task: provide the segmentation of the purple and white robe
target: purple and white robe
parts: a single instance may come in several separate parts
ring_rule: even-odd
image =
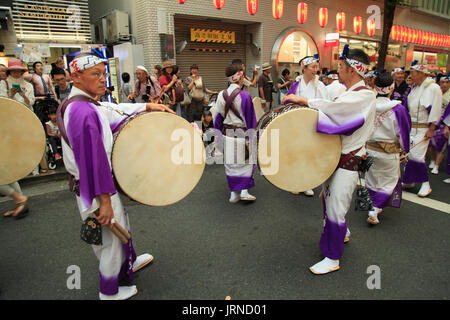
[[[414,86],[407,98],[407,105],[412,123],[426,124],[436,123],[439,119],[441,115],[442,95],[441,89],[431,78],[427,78],[420,86]],[[411,148],[409,159],[405,167],[405,171],[403,179],[403,183],[407,184],[416,183],[420,183],[429,181],[428,170],[425,160],[425,158],[430,140],[427,140]],[[411,129],[410,138],[410,145],[413,146],[423,140],[429,128],[418,128],[413,125]]]
[[[329,99],[332,101],[335,101],[340,95],[346,91],[346,87],[337,80],[333,80],[333,82],[327,85],[326,88],[328,92]]]
[[[367,153],[374,158],[374,162],[365,176],[366,183],[366,187],[370,194],[374,207],[379,208],[383,208],[389,206],[399,208],[401,204],[402,194],[400,164],[400,153],[386,153],[373,150],[368,148]],[[410,145],[409,142],[411,126],[410,117],[405,107],[397,100],[391,100],[385,97],[378,97],[376,100],[376,117],[373,135],[369,138],[369,142],[399,143],[403,151],[408,153]]]
[[[63,160],[67,171],[79,181],[80,196],[76,196],[77,203],[81,217],[83,221],[94,213],[100,206],[98,196],[102,194],[110,194],[115,220],[131,234],[128,216],[123,207],[113,181],[111,163],[111,156],[113,145],[113,131],[119,128],[119,124],[127,118],[113,110],[118,109],[128,114],[145,111],[146,104],[123,104],[117,105],[109,103],[103,103],[99,106],[83,101],[75,101],[68,105],[64,115],[64,122],[71,149],[62,138],[64,156]],[[95,254],[99,260],[100,292],[106,295],[113,295],[117,293],[119,280],[124,277],[127,273],[132,281],[132,264],[137,259],[131,240],[124,246],[108,227],[102,227],[102,246],[92,245]],[[73,87],[69,98],[76,95],[90,96],[78,88]]]
[[[446,126],[444,122],[443,121],[446,116],[447,113],[448,115],[448,109],[450,109],[450,103],[445,104],[446,101],[444,101],[444,95],[443,97],[442,112],[442,116],[438,122],[436,124],[436,129],[434,133],[434,135],[430,142],[430,143],[433,147],[438,153],[444,152],[448,145],[447,140],[448,140],[444,135],[444,131]]]
[[[248,137],[229,137],[223,134],[224,156],[224,163],[229,189],[232,191],[238,191],[254,187],[254,182],[253,175],[256,164],[251,163],[251,161],[245,161],[245,155],[246,145],[249,141]],[[234,100],[234,106],[244,121],[240,119],[230,110],[225,119],[225,100],[221,91],[218,95],[215,107],[215,111],[214,127],[222,133],[223,125],[230,125],[245,128],[248,130],[256,127],[257,123],[253,103],[250,94],[242,90]],[[239,88],[237,84],[233,83],[226,90],[230,96],[235,89]]]
[[[317,76],[312,80],[306,83],[302,75],[298,81],[294,82],[287,94],[288,95],[293,94],[299,97],[304,97],[308,99],[329,99],[328,91],[325,85],[321,82]],[[287,100],[286,103],[290,103]]]
[[[360,156],[365,154],[365,145],[373,130],[375,115],[375,95],[372,90],[366,89],[355,91],[358,87],[364,87],[364,81],[361,80],[342,94],[334,101],[319,99],[308,100],[309,107],[319,110],[319,117],[317,125],[317,132],[340,135],[342,146],[342,153],[347,154],[361,148],[355,155]],[[350,208],[352,197],[358,181],[358,172],[338,168],[333,174],[323,185],[323,192],[324,226],[320,242],[320,248],[324,256],[337,261],[342,256],[345,236],[348,230],[345,218],[346,214]]]
[[[446,126],[450,127],[450,107],[447,107],[447,108],[443,116],[443,120],[442,121]],[[448,149],[447,147],[448,152],[447,157],[447,162],[446,173],[450,175],[450,147]],[[448,145],[450,146],[450,136],[449,134]]]

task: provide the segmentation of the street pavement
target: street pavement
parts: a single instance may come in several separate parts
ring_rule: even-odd
[[[276,188],[256,171],[255,176],[256,186],[251,191],[258,199],[253,203],[228,204],[229,195],[223,165],[211,165],[206,168],[200,183],[184,200],[167,207],[149,207],[123,199],[130,218],[134,246],[138,254],[149,252],[156,258],[149,266],[135,274],[135,282],[139,291],[134,300],[224,300],[227,296],[234,300],[283,300],[374,299],[378,300],[399,299],[427,299],[448,300],[450,296],[450,196],[450,186],[441,181],[447,177],[444,170],[438,176],[430,175],[433,192],[430,198],[439,201],[444,209],[438,210],[409,201],[403,201],[401,209],[388,208],[383,211],[378,226],[367,225],[367,212],[354,212],[353,207],[347,215],[347,222],[351,232],[351,241],[346,244],[340,271],[317,277],[308,268],[323,258],[318,245],[323,223],[321,202],[318,197],[321,188],[316,188],[315,198],[291,194]],[[80,240],[79,233],[81,222],[74,197],[67,189],[66,180],[47,180],[41,183],[31,182],[22,184],[25,193],[30,195],[30,214],[22,220],[0,217],[0,300],[30,299],[34,300],[49,299],[55,300],[98,299],[99,284],[98,262],[90,246]],[[79,266],[81,289],[69,289],[67,283],[72,274],[71,266]],[[12,202],[0,197],[0,213],[12,207]]]

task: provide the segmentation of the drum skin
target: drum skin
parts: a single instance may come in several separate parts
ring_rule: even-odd
[[[0,185],[9,184],[25,177],[39,164],[44,154],[46,143],[45,131],[38,117],[26,106],[14,100],[0,97]]]
[[[139,115],[124,124],[115,138],[112,156],[112,166],[115,178],[123,191],[131,198],[143,204],[154,206],[165,206],[173,204],[181,200],[191,192],[200,180],[205,167],[205,149],[200,135],[195,131],[191,124],[182,118],[172,114],[161,112],[152,112]]]
[[[262,109],[261,99],[258,97],[254,97],[253,100],[252,100],[255,111],[256,120],[258,121],[261,119],[265,112],[263,108]]]
[[[273,114],[273,119],[267,122],[267,117],[262,118],[267,123],[259,130],[258,147],[258,161],[260,170],[267,180],[280,189],[292,192],[303,192],[314,188],[320,185],[330,177],[337,167],[341,152],[341,143],[339,135],[330,135],[316,132],[318,116],[318,111],[307,108],[296,108],[286,112],[278,111],[277,115]],[[278,144],[278,157],[276,153]],[[269,162],[270,157],[274,158]],[[278,140],[276,136],[278,131]]]

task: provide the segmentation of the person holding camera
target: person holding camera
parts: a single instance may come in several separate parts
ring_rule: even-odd
[[[272,103],[273,99],[272,94],[274,91],[274,84],[270,76],[271,71],[273,67],[268,63],[264,63],[262,66],[262,74],[259,78],[258,82],[259,92],[259,97],[261,98],[261,102],[262,106],[265,111],[272,111]]]
[[[152,102],[150,101],[159,97],[161,92],[161,88],[159,83],[157,79],[153,76],[149,74],[149,73],[145,67],[139,64],[136,69],[136,75],[137,79],[135,83],[135,88],[134,92],[128,95],[128,101],[133,102],[139,103],[144,102]]]

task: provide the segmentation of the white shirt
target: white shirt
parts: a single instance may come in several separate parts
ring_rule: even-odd
[[[421,85],[413,87],[407,99],[408,108],[411,118],[411,122],[422,123],[434,123],[438,121],[441,115],[442,101],[442,92],[439,86],[435,83],[433,79],[429,78],[423,81]],[[432,105],[431,111],[429,113],[426,108]]]
[[[215,114],[220,113],[224,118],[225,110],[225,106],[226,102],[223,96],[223,91],[227,91],[229,97],[235,89],[239,89],[239,85],[233,83],[226,89],[221,91],[218,95],[215,107]],[[227,117],[223,119],[223,124],[238,126],[244,127],[247,125],[241,120],[230,110],[227,115]],[[234,100],[234,105],[235,109],[239,112],[240,116],[245,120],[244,116],[241,109],[241,98],[239,93]]]
[[[297,88],[296,95],[300,97],[304,97],[308,99],[329,99],[328,91],[327,90],[325,85],[319,80],[318,76],[306,83],[303,76],[302,76],[299,82],[299,84]]]
[[[345,85],[341,84],[338,80],[334,80],[332,83],[326,86],[330,100],[333,101],[337,99],[342,93],[346,91],[346,89]]]

